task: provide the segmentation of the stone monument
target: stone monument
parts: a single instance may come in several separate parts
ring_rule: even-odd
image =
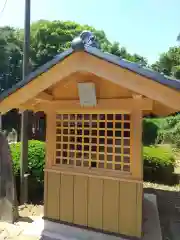
[[[6,138],[2,132],[0,132],[0,221],[5,221],[11,223],[15,222],[17,220],[18,216],[18,206],[17,202],[16,189],[14,176],[13,171],[12,160],[9,146],[8,142]]]

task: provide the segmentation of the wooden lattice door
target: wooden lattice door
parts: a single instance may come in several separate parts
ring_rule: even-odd
[[[131,120],[129,114],[57,114],[56,121],[56,165],[62,164],[65,165],[72,165],[75,167],[93,167],[97,168],[113,170],[117,170],[125,172],[131,172],[130,166],[131,166],[130,142]]]

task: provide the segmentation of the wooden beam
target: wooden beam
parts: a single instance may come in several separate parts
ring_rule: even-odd
[[[155,115],[162,116],[167,116],[173,114],[175,112],[173,108],[170,108],[158,102],[154,102],[153,105],[153,112]]]
[[[53,100],[53,96],[45,92],[42,92],[35,97],[36,100],[45,101],[52,101]]]
[[[132,94],[133,99],[137,99],[136,100],[144,98],[142,97],[144,96],[137,94]]]
[[[36,106],[40,101],[40,100],[33,99],[31,100],[30,100],[24,103],[19,106],[18,105],[18,109],[22,111],[26,110],[30,110],[34,111]]]
[[[97,106],[93,107],[81,107],[80,104],[79,100],[62,100],[47,102],[41,102],[36,105],[35,108],[36,111],[42,111],[49,112],[52,108],[56,111],[67,112],[79,112],[83,113],[90,112],[96,112],[103,111],[104,113],[115,112],[126,112],[128,113],[132,111],[137,103],[138,102],[139,109],[143,111],[144,110],[152,110],[153,106],[153,101],[149,99],[144,98],[135,100],[131,98],[126,98],[128,99],[97,99]]]
[[[45,72],[36,78],[31,81],[23,87],[18,90],[0,102],[0,111],[2,112],[6,112],[15,107],[15,106],[19,106],[27,101],[36,97],[40,92],[44,91],[48,88],[62,80],[69,75],[79,70],[79,67],[83,68],[82,67],[83,63],[80,61],[82,53],[81,52],[77,52],[64,59],[61,63],[57,64],[50,69],[49,71]]]
[[[108,80],[120,86],[128,89],[140,95],[143,95],[149,98],[157,101],[175,110],[173,111],[175,112],[180,110],[180,92],[146,77],[140,75],[128,70],[126,70],[117,65],[110,63],[104,60],[98,58],[89,54],[84,55],[81,59],[83,62],[83,66],[84,70],[92,73],[100,77]]]

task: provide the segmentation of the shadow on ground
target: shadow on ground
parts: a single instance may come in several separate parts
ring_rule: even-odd
[[[32,219],[28,217],[24,217],[20,216],[18,220],[19,221],[23,222],[32,223],[34,221]]]
[[[180,214],[175,207],[179,200],[179,206],[180,204],[180,198],[178,201],[178,192],[172,191],[167,191],[156,189],[150,188],[146,188],[145,190],[144,188],[144,193],[152,193],[156,195],[157,197],[157,201],[159,214],[163,240],[170,240],[172,235],[171,228],[171,222],[172,222],[178,219],[180,220]]]

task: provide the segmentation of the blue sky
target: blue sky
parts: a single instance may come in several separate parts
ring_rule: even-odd
[[[130,53],[137,53],[147,58],[150,63],[154,62],[162,52],[167,51],[170,46],[177,45],[176,38],[180,30],[180,16],[179,12],[180,6],[180,0],[110,0],[112,1],[104,0],[32,0],[31,15],[32,22],[41,19],[58,20],[70,20],[75,21],[81,24],[87,24],[95,27],[95,28],[104,30],[109,40],[114,41],[118,41],[120,45],[126,47]],[[6,25],[10,25],[18,27],[23,27],[24,9],[24,4],[25,0],[8,0],[6,8],[2,15],[0,15],[0,26]],[[5,0],[0,0],[0,9],[2,8]]]

